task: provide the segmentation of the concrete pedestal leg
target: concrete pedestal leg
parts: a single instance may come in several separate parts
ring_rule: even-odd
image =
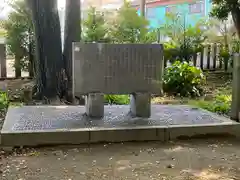
[[[102,93],[91,93],[86,96],[86,112],[88,116],[95,118],[102,118],[104,115],[104,97]]]
[[[130,111],[132,116],[135,117],[142,117],[147,118],[151,116],[151,99],[150,94],[146,93],[135,93],[131,95],[130,100]]]

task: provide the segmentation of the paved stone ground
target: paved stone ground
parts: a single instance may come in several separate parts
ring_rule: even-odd
[[[211,124],[218,123],[233,122],[226,118],[219,116],[207,111],[193,108],[188,106],[182,105],[152,105],[152,115],[149,119],[132,118],[129,114],[129,106],[114,106],[105,106],[105,117],[102,119],[92,119],[86,116],[85,111],[85,107],[75,106],[30,106],[10,108],[9,110],[2,130],[11,132],[12,131],[39,130],[70,129],[88,128],[103,127],[128,127],[151,126],[185,125],[200,124]]]
[[[240,145],[238,141],[222,140],[205,140],[201,141],[197,140],[166,143],[153,142],[149,143],[133,143],[105,144],[86,146],[74,146],[33,149],[24,149],[20,152],[14,153],[10,156],[2,153],[0,164],[0,179],[3,180],[240,180]]]

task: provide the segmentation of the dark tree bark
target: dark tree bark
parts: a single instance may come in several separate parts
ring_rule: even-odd
[[[81,39],[81,12],[80,8],[81,8],[80,0],[67,0],[66,3],[65,25],[64,34],[64,50],[63,55],[64,65],[65,67],[68,80],[67,91],[67,97],[68,101],[72,102],[74,97],[73,98],[72,89],[72,80],[73,82],[72,75],[72,43],[75,42],[79,42]]]
[[[31,11],[33,21],[34,31],[36,38],[36,79],[37,91],[41,99],[42,98],[53,99],[57,97],[61,91],[59,82],[61,83],[60,79],[63,63],[62,58],[61,39],[60,24],[56,0],[27,0],[28,5]]]
[[[29,66],[28,64],[29,77],[34,77],[34,59],[33,48],[33,44],[31,41],[29,44]]]
[[[28,53],[29,63],[28,65],[29,77],[34,77],[34,42],[35,44],[33,37],[33,35],[30,28],[28,31],[28,38],[29,42],[28,47]]]
[[[240,37],[240,8],[238,7],[236,7],[236,8],[232,10],[231,14],[232,14],[233,21],[235,25],[238,35],[239,39]]]
[[[15,65],[14,63],[15,69],[15,78],[21,78],[21,66],[20,61],[21,63],[21,57],[19,56],[15,56]]]

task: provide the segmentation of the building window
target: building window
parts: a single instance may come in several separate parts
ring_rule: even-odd
[[[155,18],[155,9],[153,8],[146,8],[146,17],[149,18]]]
[[[201,0],[200,2],[196,2],[191,4],[189,4],[189,13],[199,13],[203,12],[203,4]]]
[[[166,8],[166,13],[176,13],[176,6],[169,6],[167,7]]]

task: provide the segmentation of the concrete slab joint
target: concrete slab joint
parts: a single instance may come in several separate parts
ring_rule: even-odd
[[[132,116],[134,117],[138,117],[149,118],[151,115],[151,100],[150,95],[149,93],[145,93],[135,92],[137,93],[133,93],[130,98],[130,111]]]
[[[89,93],[86,98],[86,114],[91,117],[96,118],[102,118],[104,115],[104,95],[101,93]]]

